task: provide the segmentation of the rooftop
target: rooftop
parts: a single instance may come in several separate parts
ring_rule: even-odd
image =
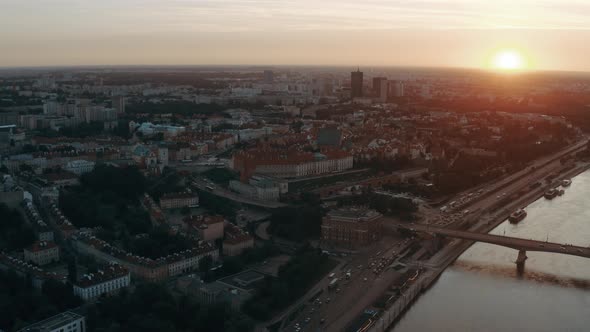
[[[163,195],[160,199],[161,200],[171,199],[175,199],[190,198],[197,197],[197,195],[196,193],[186,192],[179,192],[175,193],[168,193]]]
[[[382,216],[377,211],[366,208],[340,208],[342,209],[333,210],[328,212],[327,216],[332,219],[336,219],[340,221],[346,221],[357,222],[370,220],[375,219]]]
[[[206,229],[207,225],[211,225],[220,223],[224,223],[224,218],[223,216],[215,215],[209,216],[211,215],[205,216],[194,216],[192,215],[185,218],[184,217],[184,222],[191,225],[195,227],[202,227]]]
[[[39,332],[52,331],[63,326],[78,320],[85,317],[70,311],[68,311],[51,317],[23,328],[18,332]]]
[[[57,247],[57,246],[54,242],[50,241],[37,241],[30,246],[25,249],[31,252],[38,252],[40,251],[52,249]]]
[[[254,238],[243,230],[237,226],[229,222],[226,222],[225,227],[225,237],[224,244],[236,244],[251,240]]]
[[[265,275],[259,272],[252,270],[247,270],[237,274],[217,280],[233,287],[234,287],[249,291],[255,288],[255,284],[259,281],[264,279]]]
[[[84,288],[103,283],[104,282],[122,277],[128,275],[129,271],[121,265],[116,264],[112,264],[104,269],[100,270],[96,273],[85,275],[79,281],[74,284],[79,287]]]

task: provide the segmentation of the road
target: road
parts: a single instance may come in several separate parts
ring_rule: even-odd
[[[338,279],[338,285],[330,290],[328,286],[332,278],[326,277],[320,283],[323,291],[316,300],[306,302],[305,307],[293,320],[281,330],[288,331],[296,331],[296,323],[304,331],[343,331],[351,320],[361,314],[363,310],[370,306],[386,291],[399,275],[396,271],[385,266],[376,273],[374,269],[382,258],[389,258],[392,263],[398,254],[403,251],[412,243],[408,240],[389,238],[384,238],[379,242],[357,254],[346,258],[346,264],[335,270],[334,278]],[[345,276],[350,270],[350,277]]]
[[[366,267],[378,251],[378,246],[372,246],[370,250],[352,257],[349,262],[335,277],[341,280],[338,292],[326,289],[329,281],[325,279],[318,284],[323,286],[323,291],[320,297],[321,304],[316,301],[309,302],[290,324],[283,328],[287,331],[297,331],[296,325],[303,331],[340,331],[346,328],[348,323],[374,302],[395,279],[397,273],[391,269],[386,269],[378,274]],[[485,218],[478,218],[472,228],[480,233],[471,232],[463,237],[453,234],[458,238],[472,240],[484,240],[495,241],[499,244],[512,247],[517,242],[525,250],[548,251],[580,256],[578,250],[582,251],[582,255],[590,255],[590,249],[526,240],[516,238],[514,243],[509,240],[485,237],[501,214],[508,211],[495,211],[489,210],[499,203],[501,198],[509,197],[518,193],[519,191],[561,169],[560,158],[585,147],[589,141],[585,139],[559,152],[535,161],[525,169],[494,182],[474,189],[472,195],[468,197],[471,192],[467,191],[459,196],[455,215],[458,222],[489,212]],[[410,262],[413,264],[430,269],[425,275],[434,280],[431,275],[438,275],[472,243],[456,239],[437,253],[427,262]],[[401,252],[398,242],[384,245],[384,253],[391,254],[398,247],[397,253]],[[342,274],[350,269],[352,273],[349,281]],[[433,216],[438,217],[443,214],[433,211]],[[454,231],[449,229],[440,227],[441,231]],[[473,239],[466,236],[483,236]],[[433,224],[428,218],[424,222]],[[329,297],[331,303],[325,303]],[[517,199],[513,202],[518,203],[521,199]]]
[[[476,211],[485,211],[493,206],[500,200],[515,194],[524,188],[528,188],[532,183],[543,181],[550,173],[558,173],[563,166],[560,162],[560,158],[584,148],[588,144],[588,140],[585,139],[552,155],[535,160],[529,167],[491,183],[484,187],[479,187],[458,195],[455,201],[458,203],[454,211],[461,212],[472,213]],[[477,194],[477,188],[480,189],[481,194]],[[470,193],[473,197],[469,198]]]
[[[468,248],[472,245],[474,240],[481,240],[486,236],[494,236],[487,233],[505,220],[512,209],[525,206],[542,195],[543,186],[523,194],[521,190],[553,173],[559,173],[562,169],[559,160],[562,157],[583,149],[588,143],[588,138],[583,140],[554,154],[535,161],[526,169],[484,186],[479,187],[457,196],[456,201],[460,201],[459,206],[458,220],[462,225],[466,219],[473,219],[468,228],[474,235],[483,237],[465,239],[457,238],[451,241],[426,262],[414,262],[418,265],[429,269],[430,274],[426,273],[420,278],[419,283],[426,287],[435,281],[438,276]],[[493,238],[484,238],[510,247],[518,242],[523,248],[532,251],[547,251],[586,257],[590,254],[589,248],[551,244],[544,242],[532,241],[523,239],[510,240]],[[385,331],[413,301],[415,296],[409,301],[404,302],[401,307],[394,303],[387,311],[387,321],[370,329],[371,332],[378,332]],[[559,175],[563,177],[571,177],[587,169],[588,165],[578,164],[575,168]],[[428,219],[419,227],[433,229],[434,218]],[[441,231],[452,232],[455,225],[448,225],[449,228],[438,227]],[[504,202],[504,197],[511,197],[502,208],[497,208],[497,204]],[[548,182],[545,187],[553,187],[557,185],[555,181]],[[439,217],[446,213],[438,213]],[[504,244],[499,241],[509,241]],[[474,197],[467,197],[470,193]],[[459,234],[447,233],[457,236]]]
[[[262,323],[258,324],[256,331],[264,331],[266,326],[270,326],[284,320],[296,312],[298,308],[302,306],[312,298],[320,291],[322,291],[326,288],[327,284],[328,276],[322,278],[319,282],[306,292],[306,294],[299,299],[270,320]],[[348,263],[343,260],[338,262],[340,263],[329,273],[340,273],[340,269]]]

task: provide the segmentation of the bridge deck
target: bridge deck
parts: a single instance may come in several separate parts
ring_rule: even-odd
[[[456,230],[440,227],[421,224],[397,224],[395,227],[421,232],[425,232],[450,237],[468,240],[493,244],[507,247],[519,250],[558,253],[577,256],[581,257],[590,258],[590,248],[564,244],[524,239],[519,238],[479,233],[467,231]]]

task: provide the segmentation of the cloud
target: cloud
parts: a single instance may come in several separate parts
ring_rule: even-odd
[[[548,66],[587,67],[587,60],[578,58],[587,53],[585,41],[590,32],[590,22],[587,18],[590,8],[588,0],[279,0],[0,0],[0,38],[3,48],[0,65],[91,63],[111,64],[123,63],[209,63],[220,61],[227,63],[359,63],[441,65],[473,65],[481,52],[490,44],[512,43],[528,45],[547,58]],[[465,31],[471,31],[468,39],[462,37]]]

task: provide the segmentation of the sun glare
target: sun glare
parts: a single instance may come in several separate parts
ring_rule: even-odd
[[[526,62],[521,53],[517,51],[513,50],[502,50],[495,54],[494,58],[493,56],[492,67],[495,69],[507,71],[512,71],[526,69]]]

